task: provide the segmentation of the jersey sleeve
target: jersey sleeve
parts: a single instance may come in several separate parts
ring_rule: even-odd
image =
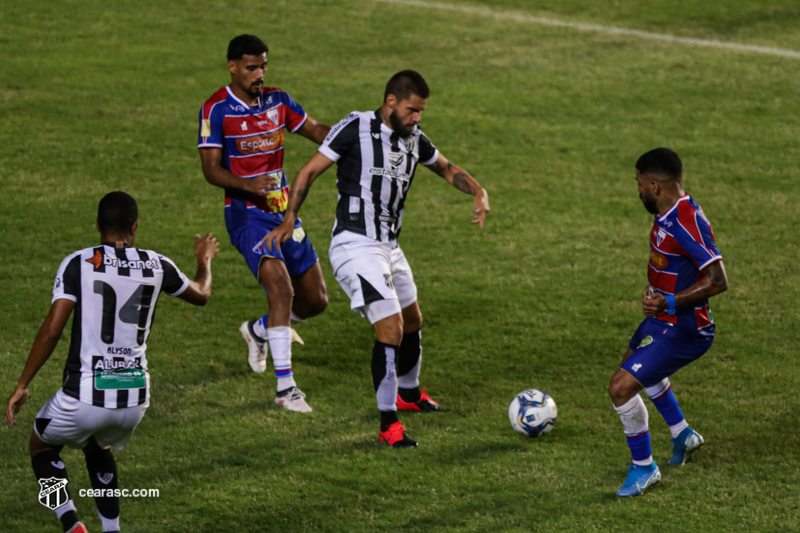
[[[308,117],[302,106],[295,101],[288,93],[282,92],[282,100],[287,109],[286,112],[286,125],[290,132],[295,133],[304,124]]]
[[[51,303],[59,299],[65,299],[77,302],[80,297],[81,286],[80,273],[81,261],[80,252],[76,252],[63,260],[56,275]]]
[[[712,263],[723,259],[716,245],[713,232],[709,222],[700,211],[692,209],[681,209],[678,214],[678,224],[672,228],[673,235],[676,240],[700,270]]]
[[[428,137],[424,133],[420,133],[419,142],[419,163],[426,166],[433,164],[438,159],[439,153],[438,149],[434,146]]]
[[[200,111],[199,120],[198,148],[211,148],[213,147],[222,148],[224,139],[223,130],[223,117],[221,113],[215,112],[215,108],[220,102],[210,103],[212,102],[206,102]]]
[[[359,122],[357,113],[351,113],[350,115],[332,127],[318,151],[333,161],[337,161],[350,150],[353,145],[359,143]]]
[[[163,271],[162,291],[171,296],[177,296],[185,291],[189,284],[189,280],[171,260],[163,256],[159,256]]]

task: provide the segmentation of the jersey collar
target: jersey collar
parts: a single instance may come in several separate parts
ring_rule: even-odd
[[[253,107],[246,103],[234,94],[230,87],[231,86],[226,86],[226,89],[230,97],[232,98],[240,104],[247,110],[252,109],[250,108]],[[259,105],[260,103],[260,94],[259,96]]]
[[[688,194],[678,199],[674,205],[663,215],[659,217],[657,217],[659,222],[660,221],[664,221],[678,206],[682,201],[688,200],[690,197]]]

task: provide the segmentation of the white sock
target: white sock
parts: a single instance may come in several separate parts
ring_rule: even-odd
[[[72,511],[77,512],[77,510],[72,499],[69,499],[66,503],[59,507],[54,510],[57,517],[59,520],[66,512]]]
[[[254,322],[253,326],[253,330],[254,334],[264,340],[267,336],[267,330],[263,324],[261,319],[259,319]]]
[[[630,400],[621,406],[613,406],[620,417],[626,437],[635,437],[648,431],[649,427],[649,414],[643,400],[639,394],[635,394]],[[633,460],[633,463],[639,465],[648,465],[652,463],[652,454],[649,458],[642,460]]]
[[[669,426],[670,431],[672,438],[677,438],[683,430],[689,427],[685,419],[677,424],[673,426]]]
[[[670,380],[668,378],[664,378],[663,380],[655,385],[644,388],[645,392],[651,400],[658,398],[664,394],[671,386]]]
[[[291,361],[291,327],[273,327],[266,330],[266,335],[275,370],[275,374],[278,381],[277,390],[280,391],[296,386],[293,376]]]
[[[389,345],[384,345],[385,369],[385,375],[381,381],[376,392],[376,397],[379,411],[396,411],[396,400],[398,392],[398,385],[395,366],[396,348]]]
[[[120,531],[120,516],[113,519],[109,519],[98,513],[100,519],[102,524],[102,532],[113,532]]]

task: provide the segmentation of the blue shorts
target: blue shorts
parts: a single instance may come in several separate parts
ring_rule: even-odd
[[[244,257],[249,268],[258,281],[259,268],[262,257],[281,259],[285,264],[289,274],[293,278],[301,275],[310,268],[318,261],[318,257],[299,220],[296,221],[294,232],[291,238],[281,245],[280,251],[269,250],[263,240],[270,231],[278,226],[283,220],[282,214],[263,219],[250,219],[248,225],[229,233],[232,243]]]
[[[713,335],[705,336],[693,332],[686,334],[677,327],[648,316],[640,325],[631,339],[628,347],[634,352],[620,367],[633,375],[636,380],[646,387],[654,385],[705,354],[711,346],[713,341]]]

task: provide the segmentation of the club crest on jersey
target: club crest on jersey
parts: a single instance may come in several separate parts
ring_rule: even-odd
[[[65,504],[69,499],[66,488],[68,479],[51,477],[51,478],[42,479],[38,480],[40,487],[38,498],[39,503],[48,508],[54,510]]]
[[[648,335],[643,339],[642,340],[637,348],[641,348],[645,347],[649,345],[653,342],[653,337]]]
[[[666,231],[662,228],[658,230],[657,237],[657,246],[660,246],[666,237],[667,235]]]
[[[415,145],[415,139],[411,138],[413,139],[408,139],[404,141],[404,144],[406,149],[409,153],[413,152]]]
[[[270,120],[277,126],[278,124],[278,117],[279,113],[277,109],[273,108],[268,110],[267,115]]]
[[[396,169],[404,162],[405,158],[405,154],[393,152],[389,153],[387,158],[391,166]]]

